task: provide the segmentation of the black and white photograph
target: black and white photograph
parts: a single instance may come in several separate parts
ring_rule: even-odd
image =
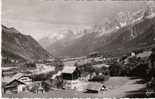
[[[76,0],[1,0],[1,69],[1,92],[2,98],[78,98],[155,98],[155,0]]]

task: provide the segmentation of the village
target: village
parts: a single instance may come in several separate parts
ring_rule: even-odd
[[[151,0],[130,0],[126,1],[122,0],[62,0],[59,1],[55,0],[2,0],[2,8],[1,37],[2,41],[1,46],[1,93],[3,98],[115,98],[151,98],[155,97],[155,1]]]
[[[74,58],[65,58],[59,59],[55,58],[43,60],[36,60],[38,61],[24,63],[19,66],[12,66],[8,67],[4,66],[2,68],[2,95],[20,94],[21,93],[26,92],[36,94],[44,94],[50,92],[59,90],[60,91],[64,90],[65,91],[70,91],[70,90],[74,91],[78,93],[88,94],[90,93],[99,94],[119,88],[119,87],[125,83],[120,80],[121,81],[118,80],[122,77],[126,77],[126,76],[130,77],[134,76],[139,77],[143,77],[144,79],[145,75],[144,73],[147,69],[148,60],[154,50],[150,51],[131,52],[131,53],[127,55],[120,58],[116,57],[109,58],[107,57],[102,56],[99,52],[93,52],[91,53],[87,56],[78,57]],[[114,82],[112,80],[116,78],[114,77],[118,77]],[[146,65],[144,66],[142,67],[142,65]],[[146,77],[147,78],[149,78],[149,76]],[[15,60],[12,61],[16,62]],[[142,68],[140,68],[141,65]],[[136,71],[139,70],[139,72]],[[111,83],[113,82],[114,84]]]

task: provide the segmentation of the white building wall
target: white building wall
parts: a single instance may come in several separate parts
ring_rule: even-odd
[[[23,89],[27,86],[23,85],[18,85],[17,92],[20,93],[18,92],[23,92],[24,90]]]
[[[63,88],[64,87],[66,89],[77,89],[79,84],[79,80],[78,79],[76,80],[64,80]]]

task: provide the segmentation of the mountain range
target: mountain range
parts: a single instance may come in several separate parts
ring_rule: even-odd
[[[46,48],[49,52],[56,56],[80,56],[87,55],[92,52],[94,51],[98,51],[105,55],[106,56],[121,56],[135,50],[151,48],[154,46],[155,46],[155,18],[154,16],[152,17],[148,17],[146,18],[142,17],[139,19],[125,26],[118,28],[120,29],[115,29],[109,33],[105,33],[104,35],[103,31],[86,30],[82,31],[83,32],[78,34],[80,35],[72,35],[65,37],[62,39],[58,40],[47,47]]]

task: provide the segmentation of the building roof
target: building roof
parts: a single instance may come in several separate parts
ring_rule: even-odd
[[[74,66],[76,62],[75,60],[73,61],[68,61],[64,62],[64,66]]]
[[[99,83],[89,83],[87,87],[87,90],[92,90],[99,91],[102,87],[103,85]]]
[[[103,58],[99,57],[93,59],[98,62],[99,61],[103,61]]]
[[[63,71],[62,69],[62,73],[73,73],[76,69],[76,67],[74,66],[64,66]]]
[[[26,83],[22,81],[17,80],[13,80],[13,81],[2,86],[5,88],[12,88],[18,86],[20,84],[26,85]],[[15,82],[17,83],[12,83]]]
[[[7,83],[9,83],[15,80],[17,80],[23,76],[25,75],[22,73],[18,73],[16,74],[15,75],[11,77],[7,77],[2,80],[2,82]]]
[[[142,58],[149,57],[151,55],[152,51],[145,51],[142,53],[140,53],[135,56]]]
[[[16,67],[2,67],[2,70],[4,71],[13,70],[11,69],[16,69]]]
[[[98,68],[106,67],[107,68],[110,66],[106,64],[95,64],[97,65],[93,65],[93,67]]]

